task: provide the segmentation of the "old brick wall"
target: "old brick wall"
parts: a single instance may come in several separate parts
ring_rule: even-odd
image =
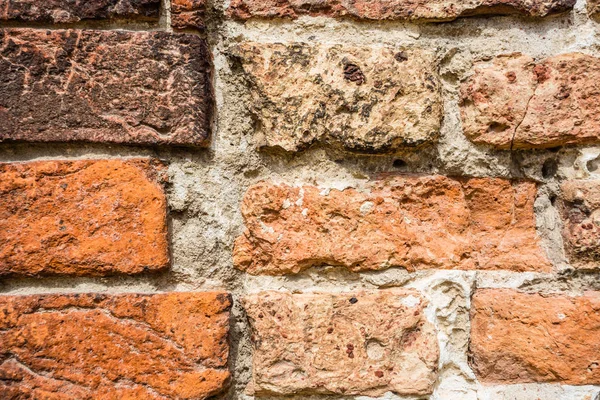
[[[600,2],[593,0],[343,0],[87,0],[0,0],[0,399],[260,399],[600,400]]]

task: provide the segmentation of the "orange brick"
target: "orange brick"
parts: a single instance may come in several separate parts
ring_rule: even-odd
[[[58,274],[81,275],[105,275],[113,273],[136,273],[167,268],[169,264],[166,215],[166,199],[161,185],[162,165],[149,159],[113,160],[46,161],[8,164],[0,164],[0,275],[14,274],[25,275]]]
[[[203,399],[220,391],[228,381],[229,375],[227,368],[228,346],[227,341],[229,311],[232,299],[224,292],[206,293],[132,294],[111,295],[97,294],[40,295],[26,296],[0,296],[0,349],[0,391],[2,398],[69,399]]]
[[[582,296],[529,294],[507,289],[485,289],[476,291],[472,299],[471,318],[471,336],[470,349],[473,367],[480,379],[485,382],[515,383],[536,382],[556,382],[578,385],[600,385],[600,369],[598,365],[598,355],[600,351],[600,292],[589,292]]]

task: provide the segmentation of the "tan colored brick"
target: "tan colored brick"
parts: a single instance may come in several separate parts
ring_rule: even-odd
[[[49,142],[84,142],[208,146],[213,106],[211,56],[205,40],[196,35],[179,33],[79,30],[0,29],[0,141]]]
[[[482,62],[476,65],[474,75],[465,81],[461,90],[461,110],[464,134],[475,143],[490,145],[502,149],[546,148],[572,144],[600,143],[599,125],[600,111],[600,59],[580,53],[563,54],[538,62],[527,56],[516,53],[498,57],[490,62]]]
[[[131,294],[114,295],[94,294],[0,296],[0,349],[0,391],[4,398],[65,399],[157,399],[203,399],[221,390],[228,381],[229,375],[227,368],[228,347],[227,340],[229,311],[232,299],[224,292],[207,293]]]
[[[293,187],[262,182],[250,188],[243,199],[242,212],[247,229],[236,241],[234,251],[234,263],[236,267],[252,274],[278,274],[296,273],[314,266],[327,265],[341,266],[353,271],[380,270],[395,266],[403,267],[411,271],[422,269],[467,269],[529,271],[550,271],[551,266],[540,246],[533,209],[537,186],[531,182],[512,182],[508,180],[489,178],[458,179],[441,176],[398,176],[390,179],[372,182],[363,192],[353,189],[327,191],[313,186]]]
[[[434,53],[420,49],[332,46],[297,43],[288,45],[245,43],[231,51],[240,59],[251,89],[252,101],[248,106],[257,121],[255,135],[260,146],[283,148],[287,151],[296,151],[304,149],[316,142],[328,143],[352,151],[366,153],[386,153],[433,143],[438,139],[442,116],[441,87]]]
[[[47,22],[56,23],[71,23],[83,20],[90,20],[140,17],[146,19],[158,20],[160,4],[160,0],[91,0],[81,1],[59,0],[0,0],[0,20],[9,21]]]
[[[452,20],[463,16],[484,15],[496,15],[519,14],[532,17],[543,17],[551,14],[563,12],[572,9],[577,0],[484,0],[462,1],[436,0],[328,0],[317,2],[309,0],[232,0],[229,10],[230,15],[240,19],[248,19],[253,17],[264,18],[296,18],[304,15],[338,17],[347,17],[370,20],[402,20],[443,21]]]
[[[563,221],[563,235],[566,251],[569,256],[571,265],[581,268],[598,268],[600,264],[600,180],[572,180],[561,183],[561,199],[559,208]]]
[[[416,290],[395,289],[334,294],[318,293],[294,294],[270,291],[247,296],[243,302],[252,327],[254,349],[253,360],[253,390],[259,394],[306,394],[313,393],[380,396],[389,390],[399,394],[431,394],[437,374],[437,365],[439,353],[436,334],[432,325],[424,316],[425,301]]]
[[[149,159],[135,159],[125,160],[104,160],[45,161],[9,164],[0,164],[0,274],[39,275],[45,274],[100,275],[115,273],[137,273],[148,270],[160,270],[169,266],[166,214],[166,201],[161,182],[163,178],[162,165]]]
[[[482,381],[499,383],[556,382],[578,385],[596,385],[600,383],[600,372],[598,356],[600,352],[600,292],[589,292],[581,296],[530,294],[508,289],[485,289],[476,291],[472,299],[471,318],[471,336],[470,349],[473,368]]]

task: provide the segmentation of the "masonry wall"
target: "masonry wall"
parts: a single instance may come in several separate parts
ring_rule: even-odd
[[[89,2],[0,0],[0,399],[365,399],[600,400],[600,133],[600,31],[597,2],[591,0],[373,1],[222,1],[94,0]]]

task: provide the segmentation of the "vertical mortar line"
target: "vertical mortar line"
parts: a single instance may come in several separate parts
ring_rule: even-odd
[[[171,25],[171,0],[161,0],[161,7],[159,21],[159,28],[160,28],[168,32],[173,32]]]

